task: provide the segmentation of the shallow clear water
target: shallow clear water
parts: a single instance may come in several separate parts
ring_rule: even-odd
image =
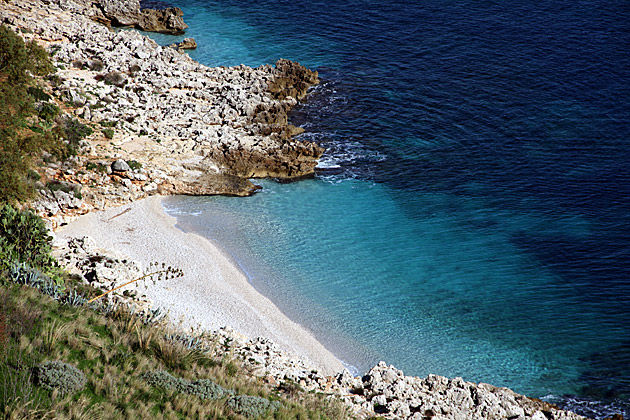
[[[303,137],[317,141],[327,148],[317,179],[285,185],[264,181],[264,192],[247,199],[212,197],[168,199],[167,206],[182,226],[217,240],[238,260],[257,288],[271,297],[286,312],[310,328],[338,356],[361,372],[382,358],[413,375],[434,373],[507,386],[529,395],[553,398],[586,414],[601,417],[614,411],[627,412],[630,392],[630,158],[630,86],[630,8],[619,0],[596,5],[586,1],[482,2],[239,1],[230,2],[197,0],[171,3],[184,9],[185,19],[201,48],[190,55],[207,65],[265,64],[284,56],[319,70],[322,82],[292,114],[292,121],[308,129]],[[158,42],[166,44],[183,37],[158,36]]]

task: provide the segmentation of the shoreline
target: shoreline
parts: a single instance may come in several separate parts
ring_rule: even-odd
[[[253,375],[266,377],[272,387],[290,379],[309,390],[336,394],[348,403],[360,418],[387,413],[385,417],[417,419],[438,413],[436,418],[553,418],[576,419],[581,417],[562,412],[549,404],[519,395],[507,389],[431,375],[425,378],[405,376],[400,370],[381,362],[362,377],[353,377],[342,365],[310,332],[286,316],[269,298],[257,291],[224,252],[205,237],[176,228],[176,220],[161,208],[161,194],[250,194],[256,190],[245,181],[253,176],[272,177],[287,163],[290,169],[281,171],[284,177],[297,179],[301,173],[311,173],[321,152],[317,145],[290,140],[299,130],[288,124],[286,112],[306,90],[304,79],[313,80],[311,72],[295,80],[286,77],[296,69],[283,60],[273,68],[206,68],[172,48],[162,47],[132,31],[113,33],[93,21],[101,18],[78,3],[54,2],[43,7],[36,1],[8,5],[1,15],[14,27],[29,29],[28,36],[57,49],[56,60],[65,67],[59,70],[60,84],[50,91],[57,100],[72,101],[68,111],[90,125],[117,123],[112,140],[96,132],[74,166],[50,168],[46,176],[83,188],[87,200],[56,191],[37,211],[59,223],[85,213],[56,231],[59,239],[92,237],[95,251],[119,254],[122,262],[139,261],[145,269],[152,261],[184,270],[183,278],[136,289],[159,307],[170,306],[170,322],[189,330],[204,321],[207,329],[219,329],[215,336],[236,342],[223,357],[238,357],[251,366]],[[110,172],[81,172],[92,164]],[[288,357],[279,347],[295,351],[300,357]],[[50,17],[73,25],[49,25]],[[322,371],[306,362],[306,358],[321,366]],[[116,83],[102,83],[106,76]],[[232,332],[231,327],[253,339]],[[135,163],[136,169],[131,169],[126,161]],[[231,329],[220,329],[228,323]]]
[[[162,203],[163,197],[153,196],[127,205],[81,216],[56,232],[58,239],[62,241],[75,237],[89,236],[104,250],[122,255],[139,263],[143,268],[154,262],[184,270],[184,278],[138,287],[138,291],[146,296],[155,306],[168,310],[170,320],[188,330],[198,328],[202,331],[216,330],[227,326],[252,339],[263,337],[271,339],[283,349],[311,362],[328,376],[344,370],[342,363],[328,350],[303,326],[290,319],[268,298],[256,290],[249,282],[246,275],[218,245],[195,233],[183,231],[176,227],[176,219],[166,213]]]
[[[152,196],[129,204],[83,215],[56,231],[57,242],[88,236],[97,244],[97,251],[132,259],[145,268],[153,261],[184,270],[184,277],[138,288],[156,307],[168,310],[168,319],[172,326],[186,333],[198,334],[211,333],[216,355],[238,359],[250,372],[272,386],[292,381],[308,391],[336,395],[346,402],[359,419],[372,417],[386,407],[386,419],[422,419],[415,414],[430,412],[443,414],[431,417],[436,419],[495,418],[571,420],[580,420],[584,417],[562,410],[550,403],[521,395],[509,389],[430,374],[425,378],[407,376],[393,366],[380,362],[362,376],[355,376],[303,326],[290,319],[268,298],[256,290],[246,276],[220,247],[197,233],[186,232],[176,227],[176,218],[167,214],[162,204],[163,196]]]

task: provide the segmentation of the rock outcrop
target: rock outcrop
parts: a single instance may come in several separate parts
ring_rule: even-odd
[[[75,4],[78,3],[83,7],[83,13],[86,14],[96,21],[107,25],[133,27],[146,31],[163,33],[175,35],[183,34],[188,25],[184,23],[182,10],[178,8],[174,7],[162,9],[141,9],[140,0],[98,0],[94,2],[86,0],[75,0]]]
[[[141,14],[140,11],[140,0],[128,0],[124,1],[118,0],[98,0],[97,5],[100,7],[105,18],[110,20],[110,23],[115,26],[133,26],[137,24]]]
[[[261,142],[255,149],[241,145],[234,147],[225,145],[210,152],[209,156],[222,167],[225,171],[242,178],[263,178],[267,177],[289,179],[303,178],[312,175],[318,160],[323,153],[324,149],[311,142],[300,142],[288,139],[278,144],[266,144]]]
[[[169,45],[169,46],[178,50],[189,50],[196,49],[198,46],[194,38],[185,38],[180,42]]]
[[[276,62],[276,67],[278,71],[278,75],[268,85],[269,92],[277,99],[282,100],[291,97],[298,99],[303,99],[306,95],[308,88],[311,86],[319,83],[317,71],[312,71],[297,63],[289,60],[283,59]]]
[[[164,33],[174,35],[181,35],[188,26],[184,23],[182,10],[176,7],[172,7],[160,10],[152,9],[142,9],[139,18],[134,26],[144,31]]]
[[[438,420],[507,420],[586,420],[582,416],[566,411],[546,402],[518,394],[509,389],[482,383],[477,384],[458,378],[451,379],[435,375],[429,375],[425,378],[406,376],[399,370],[383,362],[379,363],[362,377],[354,377],[347,369],[334,376],[325,376],[307,360],[282,350],[273,341],[263,338],[250,339],[226,327],[212,333],[209,340],[215,344],[210,348],[218,354],[227,350],[239,358],[244,366],[253,374],[262,378],[269,384],[282,389],[298,387],[308,391],[339,395],[349,406],[357,418],[364,419],[371,418],[421,420],[427,419]]]
[[[43,42],[53,54],[58,71],[49,93],[60,105],[72,104],[70,111],[79,122],[93,127],[94,132],[71,165],[50,166],[42,170],[42,178],[62,181],[81,189],[83,203],[79,205],[62,197],[69,205],[55,205],[55,197],[43,197],[42,204],[35,204],[42,215],[58,219],[111,205],[118,205],[152,194],[207,194],[250,195],[258,189],[248,178],[256,177],[295,179],[312,175],[323,149],[313,143],[293,139],[304,130],[288,123],[288,113],[306,93],[309,86],[318,82],[317,74],[296,63],[286,60],[256,68],[244,66],[209,68],[172,48],[164,47],[134,31],[112,31],[105,25],[94,22],[96,16],[115,18],[120,23],[128,23],[124,17],[135,13],[137,1],[121,5],[115,1],[98,3],[103,9],[95,9],[89,0],[51,0],[44,6],[36,0],[25,0],[17,3],[6,3],[0,10],[0,20],[17,29],[22,29],[25,37]],[[112,162],[119,159],[138,164],[130,171],[111,171]],[[110,171],[90,171],[93,167],[110,168]]]
[[[337,376],[337,383],[341,388],[341,392],[346,395],[345,399],[355,408],[357,414],[361,416],[380,416],[390,419],[402,419],[419,420],[427,418],[437,420],[498,419],[531,420],[579,420],[585,418],[574,413],[564,411],[553,405],[537,399],[533,399],[516,393],[509,389],[497,387],[483,383],[477,384],[465,381],[460,378],[451,379],[431,374],[425,378],[405,376],[403,372],[381,361],[363,377],[354,377],[346,371]]]

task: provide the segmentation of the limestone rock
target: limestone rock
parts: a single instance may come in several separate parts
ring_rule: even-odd
[[[218,195],[216,194],[231,196],[250,196],[260,189],[261,187],[244,178],[227,174],[214,174],[208,173],[190,182],[180,179],[172,179],[159,185],[156,191],[163,195],[170,195],[174,194],[183,195]]]
[[[240,145],[228,147],[223,147],[211,150],[209,156],[220,165],[229,173],[244,178],[250,178],[254,177],[261,178],[267,177],[289,179],[297,179],[312,175],[318,160],[325,150],[312,142],[305,141],[303,142],[288,140],[278,144],[268,146],[262,145],[258,148],[251,149]]]
[[[276,61],[276,68],[279,74],[269,85],[269,90],[275,98],[282,99],[288,97],[292,97],[296,99],[303,99],[306,95],[307,90],[310,86],[318,83],[318,73],[308,69],[298,63],[284,59]]]
[[[169,45],[170,47],[181,50],[188,49],[196,49],[198,46],[194,38],[185,38],[180,42]]]
[[[111,288],[116,285],[123,284],[142,275],[139,264],[124,257],[103,249],[99,249],[95,241],[87,236],[72,238],[65,243],[57,244],[56,255],[60,256],[60,261],[69,272],[79,274],[83,279],[96,287],[105,288]]]
[[[143,9],[136,25],[140,29],[147,31],[164,33],[174,35],[178,35],[183,34],[188,25],[185,24],[183,20],[183,11],[176,7],[172,7],[161,10],[151,9]]]
[[[112,23],[117,26],[132,26],[136,24],[140,16],[140,0],[99,0],[99,3],[106,18],[110,19]]]
[[[125,172],[130,171],[130,167],[129,166],[124,160],[120,159],[118,159],[111,164],[111,167],[112,171],[121,172]]]

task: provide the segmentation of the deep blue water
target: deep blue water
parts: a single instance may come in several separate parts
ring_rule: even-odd
[[[287,57],[319,71],[322,82],[292,114],[292,122],[307,129],[303,138],[314,140],[328,148],[317,179],[285,185],[265,181],[263,192],[246,200],[221,197],[173,198],[166,203],[181,225],[215,239],[239,261],[255,286],[312,331],[345,362],[362,372],[381,358],[413,375],[439,374],[507,386],[529,395],[548,398],[589,415],[602,417],[615,411],[630,414],[630,115],[630,4],[626,1],[423,1],[245,1],[173,0],[169,3],[181,7],[200,48],[189,54],[206,65],[259,65]],[[173,43],[173,37],[151,35],[161,43]]]

